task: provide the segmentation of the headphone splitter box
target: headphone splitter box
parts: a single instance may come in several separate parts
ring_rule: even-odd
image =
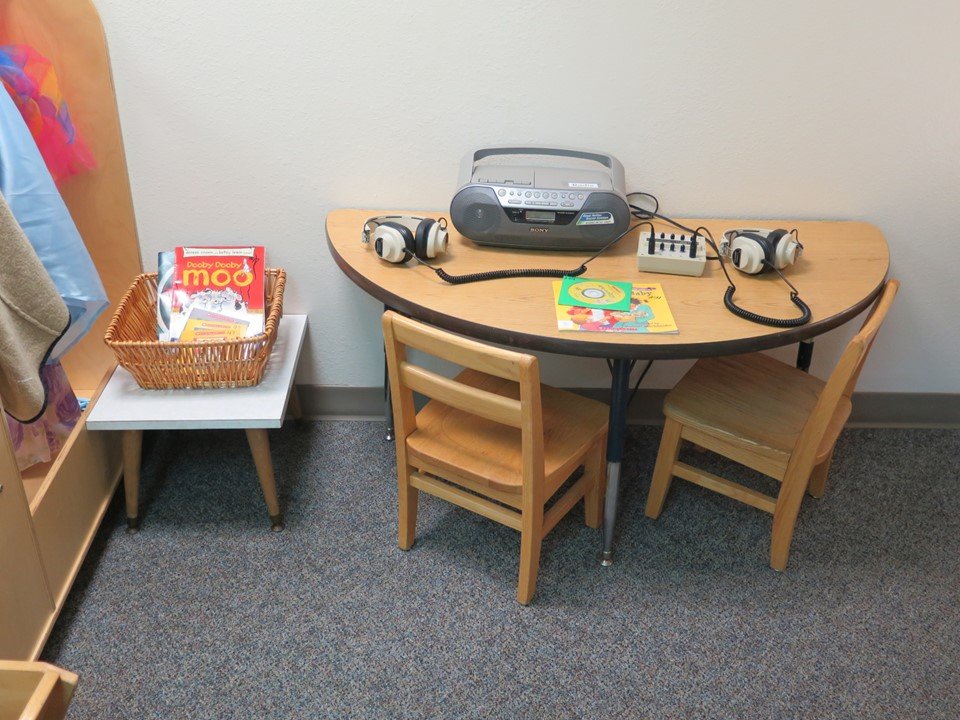
[[[663,232],[657,233],[645,232],[640,234],[637,255],[637,269],[641,271],[701,277],[706,264],[706,244],[702,236],[696,239],[686,234]]]

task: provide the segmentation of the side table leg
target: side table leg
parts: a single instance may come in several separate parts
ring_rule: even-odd
[[[122,458],[127,520],[127,534],[138,533],[140,520],[138,510],[140,469],[142,450],[142,430],[123,430],[122,435]]]
[[[604,512],[603,540],[601,562],[603,566],[613,565],[613,543],[619,496],[619,485],[622,458],[626,432],[626,411],[629,400],[629,385],[630,361],[616,358],[613,362],[607,445],[607,483]]]
[[[302,409],[300,401],[299,394],[296,384],[293,384],[291,388],[288,405],[288,411],[294,420],[300,420],[302,417]]]
[[[278,532],[284,530],[284,524],[278,501],[274,472],[270,452],[268,433],[266,429],[260,428],[247,428],[245,431],[270,517],[273,531]]]

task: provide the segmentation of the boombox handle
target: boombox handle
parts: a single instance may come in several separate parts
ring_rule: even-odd
[[[469,183],[476,163],[484,158],[500,155],[546,155],[584,159],[598,163],[610,169],[613,176],[613,183],[615,188],[625,188],[625,172],[623,166],[617,159],[610,155],[596,153],[584,150],[538,146],[522,146],[520,147],[498,147],[481,149],[467,155],[464,159],[461,169],[461,185]]]

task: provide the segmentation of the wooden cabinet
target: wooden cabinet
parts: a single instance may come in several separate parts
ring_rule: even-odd
[[[90,433],[82,417],[55,461],[18,472],[5,422],[0,422],[0,589],[0,657],[29,660],[38,657],[119,481],[121,469],[119,440],[111,433]],[[141,269],[138,241],[106,43],[99,17],[90,0],[0,0],[0,44],[29,44],[53,62],[75,124],[98,162],[94,170],[67,180],[60,190],[99,272],[113,306]],[[88,335],[62,361],[77,396],[91,398],[92,406],[116,362],[102,339],[113,308],[102,316]]]
[[[47,622],[55,609],[39,553],[30,512],[23,487],[17,480],[17,468],[8,436],[4,435],[0,439],[0,507],[0,655],[7,657],[29,657],[33,654],[36,637],[43,633]]]
[[[61,720],[65,716],[78,681],[78,675],[45,663],[6,661],[0,660],[0,718],[20,718],[20,720]]]

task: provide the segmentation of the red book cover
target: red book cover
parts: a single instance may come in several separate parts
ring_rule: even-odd
[[[178,340],[192,315],[202,316],[207,313],[216,313],[236,320],[237,325],[246,324],[242,336],[248,337],[264,332],[265,305],[264,246],[242,247],[179,247],[175,248],[173,296],[171,309],[170,340]],[[208,340],[219,340],[237,337],[238,328],[224,327],[223,337],[212,335],[204,338]]]

